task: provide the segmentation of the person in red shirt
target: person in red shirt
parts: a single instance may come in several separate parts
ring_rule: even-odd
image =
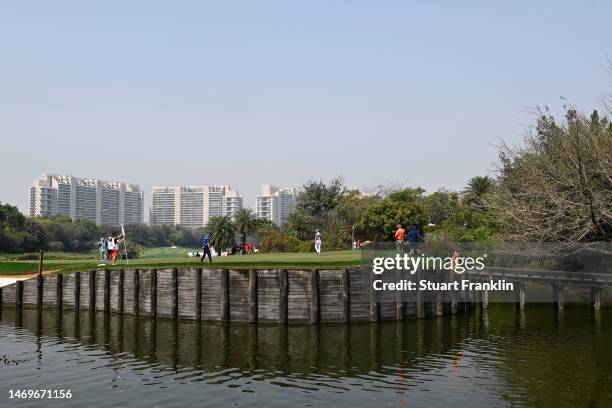
[[[396,245],[396,249],[398,253],[403,253],[404,251],[404,243],[406,232],[404,228],[402,228],[401,224],[397,224],[397,229],[395,233]]]

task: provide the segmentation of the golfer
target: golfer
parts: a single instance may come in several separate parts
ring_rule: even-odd
[[[212,263],[212,259],[209,241],[210,241],[209,235],[205,234],[202,238],[201,241],[203,252],[200,262],[203,262],[206,256],[208,255],[209,262]]]
[[[403,228],[401,224],[397,224],[397,229],[395,233],[396,245],[396,249],[398,253],[403,253],[404,251],[404,244],[406,232],[404,228]]]
[[[99,245],[99,260],[102,261],[106,261],[107,248],[107,244],[104,238],[100,238]]]
[[[315,234],[315,250],[317,255],[321,255],[322,241],[322,236],[320,231],[318,230],[320,229],[316,229]]]

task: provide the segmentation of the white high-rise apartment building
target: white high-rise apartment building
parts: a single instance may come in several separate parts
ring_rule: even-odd
[[[266,219],[272,221],[278,225],[282,225],[290,214],[294,211],[296,196],[296,192],[294,188],[280,188],[269,185],[261,185],[260,194],[256,198],[256,216],[261,219]]]
[[[29,191],[30,216],[40,216],[60,214],[68,217],[73,220],[84,219],[100,224],[113,225],[139,223],[143,223],[143,194],[138,185],[71,176],[48,174],[43,174],[40,179],[34,182]]]
[[[154,225],[178,225],[191,228],[197,228],[207,225],[211,217],[222,215],[228,215],[233,218],[242,207],[243,200],[237,191],[232,190],[230,186],[217,186],[204,185],[200,186],[154,186],[151,194],[150,223]]]

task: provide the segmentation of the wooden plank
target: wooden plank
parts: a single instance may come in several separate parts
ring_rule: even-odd
[[[288,310],[288,274],[286,269],[282,269],[278,271],[279,275],[279,323],[283,324],[287,324]]]
[[[198,295],[197,284],[197,270],[194,268],[189,268],[187,269],[177,269],[177,300],[178,298],[177,313],[178,319],[197,320]]]
[[[288,306],[287,319],[289,324],[294,323],[302,323],[311,321],[311,312],[312,274],[310,270],[288,270]]]
[[[274,322],[278,323],[279,315],[279,275],[278,270],[258,270],[257,276],[258,300],[258,321]]]
[[[257,323],[258,319],[258,296],[257,275],[257,271],[251,268],[249,271],[249,323]]]
[[[250,304],[250,276],[248,270],[239,270],[233,269],[229,271],[229,319],[233,321],[249,322]]]

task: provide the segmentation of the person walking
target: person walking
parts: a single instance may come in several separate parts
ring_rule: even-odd
[[[105,240],[105,238],[101,237],[99,243],[99,260],[103,262],[107,260],[106,253],[107,255],[107,244]]]
[[[322,243],[322,235],[318,228],[317,230],[316,228],[315,235],[315,250],[317,255],[321,255]]]
[[[210,239],[209,234],[206,233],[202,238],[201,241],[203,252],[202,256],[201,257],[200,262],[203,262],[206,256],[208,255],[209,262],[212,263],[212,257],[210,247]]]
[[[406,232],[404,228],[403,228],[401,224],[397,224],[397,228],[394,237],[395,235],[396,245],[396,250],[399,254],[404,252],[404,243]]]
[[[408,233],[408,237],[410,245],[410,255],[418,255],[419,253],[418,242],[422,237],[421,233],[417,227],[413,225],[412,225]]]

